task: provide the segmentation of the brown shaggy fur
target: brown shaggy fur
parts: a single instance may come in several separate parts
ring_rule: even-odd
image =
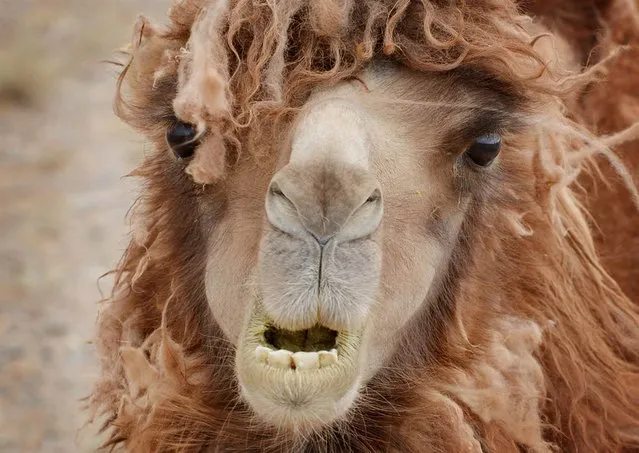
[[[136,28],[131,62],[122,73],[118,113],[158,146],[135,173],[146,185],[133,213],[136,221],[131,243],[117,270],[114,294],[103,306],[98,332],[103,374],[90,399],[96,413],[105,416],[110,446],[123,446],[130,451],[234,451],[551,452],[639,452],[639,309],[631,300],[639,301],[639,219],[628,191],[609,192],[592,157],[601,151],[617,171],[606,172],[611,186],[619,186],[617,174],[629,177],[607,147],[624,143],[621,153],[630,169],[639,168],[637,127],[611,136],[639,120],[639,14],[632,0],[578,2],[528,1],[522,8],[565,33],[584,63],[594,64],[625,44],[619,55],[581,77],[549,76],[525,33],[526,18],[510,0],[445,1],[435,0],[214,1],[184,0],[171,9],[169,29],[158,30],[142,18]],[[233,350],[210,314],[204,290],[205,237],[215,218],[224,215],[225,174],[268,151],[268,124],[292,117],[314,87],[354,77],[369,61],[387,57],[416,70],[445,72],[456,68],[481,69],[507,85],[510,93],[520,99],[522,111],[551,118],[518,138],[521,149],[532,150],[528,161],[521,155],[505,156],[505,190],[488,203],[476,205],[464,226],[439,302],[412,321],[394,360],[366,385],[361,399],[346,420],[302,440],[262,425],[238,397],[233,368]],[[185,168],[166,152],[163,136],[175,113],[217,138]],[[587,197],[581,188],[598,186],[600,195]],[[585,167],[592,176],[575,182]]]

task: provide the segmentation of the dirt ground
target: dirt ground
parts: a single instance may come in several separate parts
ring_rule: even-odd
[[[115,77],[115,69],[99,61],[110,57],[113,51],[129,41],[136,14],[142,12],[162,21],[171,0],[0,0],[0,197],[0,452],[94,452],[99,442],[94,428],[81,429],[87,418],[79,399],[87,395],[98,371],[92,343],[99,297],[97,278],[117,262],[126,242],[125,213],[135,194],[135,182],[122,178],[142,158],[144,142],[115,118],[110,107]],[[108,292],[108,281],[101,285]]]

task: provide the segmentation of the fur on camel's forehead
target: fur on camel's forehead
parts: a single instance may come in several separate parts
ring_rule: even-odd
[[[517,104],[520,109],[532,108],[531,101],[541,102],[540,94],[555,92],[561,89],[549,78],[539,77],[545,70],[544,62],[531,45],[532,36],[526,30],[527,19],[519,14],[514,2],[503,0],[486,0],[466,5],[462,3],[400,0],[368,1],[339,0],[315,1],[291,0],[261,2],[185,0],[177,3],[170,11],[171,23],[167,29],[157,29],[143,18],[138,22],[133,51],[133,70],[139,79],[131,94],[137,103],[119,103],[119,113],[139,128],[149,129],[175,114],[217,138],[209,153],[199,153],[187,170],[197,182],[207,184],[224,175],[228,150],[242,147],[247,125],[255,125],[251,130],[267,134],[267,118],[284,117],[305,103],[311,90],[357,76],[374,59],[390,59],[417,71],[455,74],[468,85],[482,87]]]

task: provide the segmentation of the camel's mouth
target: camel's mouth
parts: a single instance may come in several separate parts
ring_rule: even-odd
[[[267,328],[264,333],[264,339],[268,347],[279,349],[285,349],[294,352],[314,352],[330,350],[335,348],[338,332],[323,326],[315,326],[309,329],[294,331],[279,328],[273,325]]]
[[[257,361],[281,369],[290,369],[302,371],[311,371],[335,365],[338,359],[337,344],[338,332],[322,326],[315,326],[309,329],[294,331],[278,328],[270,325],[264,332],[264,345],[257,346],[255,352]]]
[[[277,327],[258,307],[252,315],[237,351],[236,368],[242,394],[249,404],[264,421],[279,426],[290,426],[297,430],[328,423],[344,413],[351,406],[359,390],[359,362],[361,339],[360,333],[335,330],[319,325],[306,329],[293,331]]]

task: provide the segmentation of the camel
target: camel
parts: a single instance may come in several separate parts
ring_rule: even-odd
[[[96,336],[102,372],[90,398],[93,419],[102,421],[107,437],[104,447],[134,452],[588,452],[617,453],[639,451],[639,195],[633,179],[639,160],[639,14],[635,0],[543,1],[463,0],[180,0],[170,10],[166,27],[140,17],[118,83],[115,112],[152,144],[134,175],[143,181],[140,196],[132,210],[131,242],[116,270],[113,293],[102,303]]]

